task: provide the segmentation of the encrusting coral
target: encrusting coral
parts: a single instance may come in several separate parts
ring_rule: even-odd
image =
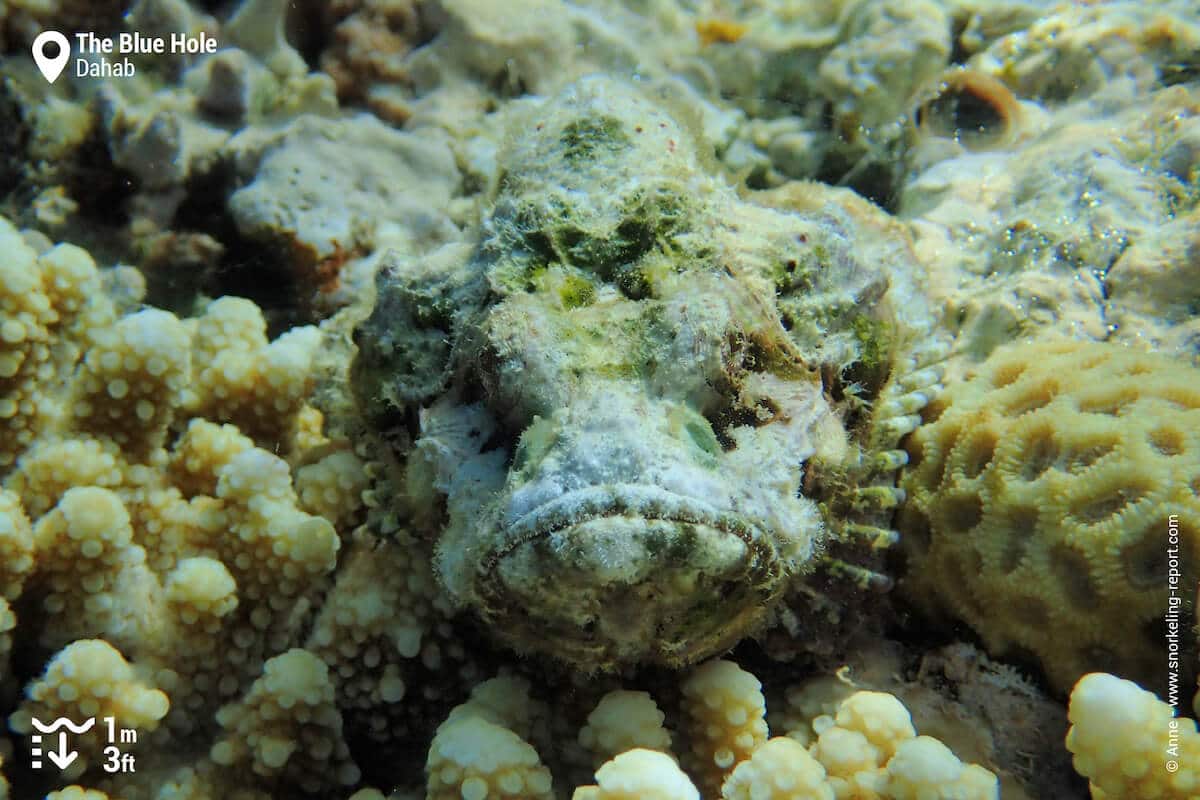
[[[910,498],[898,518],[911,564],[903,588],[925,608],[943,608],[969,623],[996,654],[1019,648],[1036,656],[1057,688],[1064,692],[1086,671],[1104,667],[1148,685],[1162,677],[1162,616],[1168,601],[1168,543],[1177,549],[1180,586],[1192,585],[1200,538],[1200,370],[1167,358],[1115,345],[1077,341],[1054,341],[1005,347],[925,409],[926,423],[908,441],[910,462],[900,484]]]

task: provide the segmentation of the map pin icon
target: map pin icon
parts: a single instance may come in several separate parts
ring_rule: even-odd
[[[52,84],[60,75],[70,59],[70,46],[67,37],[61,33],[51,30],[46,30],[39,34],[34,41],[32,47],[32,52],[36,65],[48,82]],[[52,42],[58,45],[58,55],[51,57],[47,56],[44,51],[47,44]]]

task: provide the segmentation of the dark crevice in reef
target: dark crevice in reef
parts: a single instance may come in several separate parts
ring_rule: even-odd
[[[36,135],[25,116],[40,101],[16,80],[6,79],[0,83],[0,212],[18,227],[41,231],[51,242],[68,241],[89,251],[98,264],[133,263],[129,250],[129,227],[140,182],[132,173],[114,165],[102,127],[94,120],[78,145],[51,162],[29,152]],[[39,219],[35,206],[39,194],[49,188],[58,188],[74,206],[62,228]]]
[[[839,155],[831,153],[821,165],[815,177],[817,181],[833,186],[845,186],[889,213],[894,213],[897,197],[895,166],[868,154],[862,154],[858,162],[851,162]]]
[[[383,706],[376,706],[361,713],[351,710],[344,711],[345,734],[352,758],[362,771],[361,785],[394,786],[398,776],[423,774],[430,743],[438,726],[446,720],[448,710],[468,700],[470,686],[500,674],[503,667],[512,667],[511,654],[496,650],[489,643],[487,632],[468,616],[461,616],[449,621],[459,641],[474,642],[469,657],[471,667],[466,667],[474,677],[471,681],[463,678],[464,663],[450,658],[437,667],[426,666],[419,657],[408,662],[409,667],[403,676],[407,690],[402,701],[389,707],[396,713],[387,729],[388,741],[380,742],[370,735],[370,718],[390,711]],[[517,664],[517,673],[531,679],[533,697],[544,700],[548,696],[538,688],[548,685],[548,681],[539,679],[536,673],[528,673]]]
[[[272,339],[290,328],[313,321],[311,315],[303,311],[304,305],[287,267],[286,256],[278,249],[263,245],[237,234],[220,239],[225,246],[224,255],[205,288],[206,293],[212,296],[232,295],[251,299],[262,309],[268,324],[268,337]]]
[[[235,0],[192,0],[193,4],[201,10],[222,19],[227,19],[233,12],[236,8],[238,4]]]
[[[199,292],[213,297],[230,294],[254,300],[265,312],[272,334],[311,320],[307,287],[299,284],[303,271],[292,268],[299,258],[285,247],[255,241],[241,235],[227,211],[226,202],[236,185],[230,169],[224,165],[190,178],[184,188],[184,199],[165,230],[144,230],[144,221],[136,219],[138,205],[149,206],[156,198],[140,194],[142,186],[134,174],[114,164],[102,126],[97,123],[64,163],[41,165],[32,163],[29,156],[30,130],[24,119],[21,88],[8,79],[0,83],[0,209],[20,225],[40,227],[28,214],[36,195],[47,186],[60,185],[77,206],[68,232],[48,232],[52,240],[66,238],[90,250],[100,264],[122,262],[137,265],[147,280],[147,303],[187,316],[197,310],[191,305]]]
[[[79,216],[112,230],[126,226],[130,220],[129,203],[138,186],[136,178],[130,172],[115,166],[98,124],[84,143],[73,155],[77,165],[67,176],[66,193],[77,202]]]
[[[97,0],[93,2],[80,2],[47,4],[47,10],[38,9],[41,4],[9,3],[6,12],[0,15],[0,51],[3,55],[28,54],[30,46],[37,34],[46,29],[55,29],[69,35],[73,32],[86,31],[95,32],[99,37],[112,35],[125,29],[125,17],[133,4],[133,0]]]
[[[199,291],[204,291],[213,296],[219,295],[214,265],[198,263],[193,264],[181,263],[179,257],[165,257],[160,264],[151,263],[154,257],[144,252],[140,267],[147,280],[147,303],[185,315],[194,310],[189,306]],[[214,170],[206,174],[191,176],[186,185],[185,199],[176,211],[170,226],[175,233],[199,232],[210,233],[219,242],[224,243],[226,227],[224,205],[228,177],[223,170]]]
[[[0,84],[0,198],[6,198],[16,190],[25,173],[25,156],[29,135],[11,79],[5,79]]]
[[[1200,53],[1191,53],[1178,61],[1162,66],[1159,82],[1164,86],[1172,86],[1200,82]]]
[[[221,245],[221,252],[213,264],[192,274],[180,274],[175,266],[168,264],[147,279],[151,287],[149,302],[172,307],[171,301],[194,296],[197,290],[211,297],[227,295],[249,298],[262,309],[267,319],[270,338],[296,325],[311,322],[306,295],[290,266],[295,258],[281,245],[274,245],[243,236],[226,209],[227,200],[235,187],[234,177],[227,166],[190,178],[186,191],[186,199],[176,212],[170,228],[175,232],[205,234]]]
[[[934,653],[948,646],[964,644],[969,645],[981,654],[989,652],[982,639],[964,622],[934,619],[902,602],[896,602],[893,618],[886,629],[886,636],[892,640],[902,642],[910,652],[923,654]],[[1039,659],[1031,652],[1019,647],[1012,647],[994,662],[1014,669],[1045,697],[1064,702],[1068,699],[1054,690],[1046,676]]]
[[[27,686],[44,672],[47,663],[54,651],[39,644],[35,635],[19,635],[14,637],[5,681],[11,687]],[[4,774],[10,782],[11,798],[43,797],[54,788],[52,783],[53,773],[31,769],[27,750],[23,754],[18,746],[16,757],[4,759]],[[43,593],[28,591],[13,604],[18,619],[37,619],[45,598]],[[6,720],[22,701],[22,697],[15,688],[10,695],[0,689],[0,720]]]
[[[321,53],[332,44],[334,27],[338,21],[335,15],[325,8],[325,3],[312,2],[292,3],[288,17],[288,41],[303,57],[310,70],[321,70]]]
[[[952,20],[951,36],[952,48],[949,58],[950,65],[963,65],[974,53],[966,48],[963,37],[970,21],[970,14],[960,14]]]
[[[49,179],[29,180],[24,188],[35,194],[55,182],[63,187],[66,195],[77,204],[67,232],[47,232],[53,241],[66,240],[86,248],[100,265],[129,260],[127,230],[132,217],[131,206],[139,187],[139,181],[132,173],[113,164],[107,143],[99,126],[95,126],[80,146],[71,153],[69,163],[54,168],[58,175]],[[36,228],[42,227],[27,216],[21,224]]]
[[[132,174],[114,165],[100,125],[93,123],[85,138],[64,160],[51,163],[40,161],[30,153],[31,138],[34,134],[26,115],[42,101],[32,90],[10,77],[0,81],[0,197],[11,219],[21,224],[37,193],[50,186],[61,185],[68,196],[78,204],[76,214],[81,224],[74,226],[82,233],[93,227],[104,230],[101,234],[77,243],[91,247],[99,240],[106,241],[129,222],[129,202],[138,185]]]

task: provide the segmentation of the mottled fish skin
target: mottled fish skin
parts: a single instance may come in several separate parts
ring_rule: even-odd
[[[726,649],[764,626],[790,583],[812,571],[841,525],[830,525],[826,504],[801,492],[806,467],[819,462],[851,480],[867,473],[862,446],[886,449],[885,438],[863,433],[864,407],[886,389],[903,335],[887,264],[864,262],[853,249],[847,213],[834,205],[812,216],[747,203],[703,167],[694,135],[663,109],[665,103],[606,77],[584,78],[519,121],[501,161],[503,172],[476,246],[451,245],[414,264],[394,261],[379,273],[375,311],[355,332],[360,351],[353,373],[360,402],[374,419],[417,419],[406,453],[405,503],[435,541],[437,577],[456,606],[473,611],[503,644],[593,670],[643,663],[682,666]]]

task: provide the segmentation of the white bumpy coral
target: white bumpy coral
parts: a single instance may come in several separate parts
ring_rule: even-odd
[[[272,778],[286,775],[290,781],[309,792],[356,784],[361,773],[351,759],[342,732],[342,717],[334,702],[334,687],[326,665],[314,655],[297,647],[271,659],[264,664],[263,674],[252,686],[244,698],[221,709],[216,719],[225,732],[209,752],[213,761],[223,766],[248,765],[259,777]]]
[[[632,749],[613,758],[598,769],[596,773],[597,785],[580,787],[574,793],[573,800],[700,800],[700,793],[671,757],[661,752],[643,749]]]
[[[148,685],[118,651],[105,641],[96,639],[80,639],[62,649],[49,663],[43,676],[31,684],[26,691],[27,699],[8,719],[13,730],[27,735],[33,731],[32,718],[49,719],[64,717],[81,724],[93,717],[99,726],[104,718],[111,717],[116,726],[142,732],[153,731],[169,710],[169,700],[163,692]],[[64,770],[64,776],[71,778],[78,776],[101,755],[104,737],[78,737],[75,745],[81,756]]]
[[[754,750],[766,741],[768,732],[765,716],[765,702],[759,681],[751,674],[730,661],[713,660],[695,669],[683,685],[683,710],[690,735],[688,750],[683,759],[685,766],[707,795],[716,795],[725,779],[739,763],[750,757]]]
[[[1066,738],[1067,748],[1073,753],[1075,769],[1089,780],[1094,800],[1192,800],[1200,794],[1200,735],[1193,720],[1175,717],[1170,706],[1134,683],[1106,673],[1089,673],[1078,681],[1071,695],[1069,714],[1071,725]]]

